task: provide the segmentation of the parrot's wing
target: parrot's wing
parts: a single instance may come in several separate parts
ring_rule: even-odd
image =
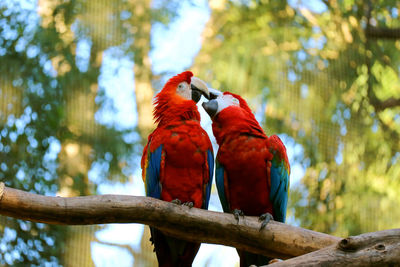
[[[150,152],[149,145],[147,151],[147,155],[145,159],[145,173],[144,171],[143,176],[145,182],[146,196],[154,197],[155,198],[160,199],[161,195],[160,172],[162,161],[166,157],[162,157],[163,152],[162,148],[164,147],[161,144],[154,152]]]
[[[203,207],[204,209],[208,209],[208,208],[211,192],[212,183],[214,171],[214,158],[212,149],[208,149],[207,152],[207,158],[208,172],[207,174],[209,178],[208,181],[208,183],[205,183],[205,197],[203,203]]]
[[[227,184],[226,173],[224,169],[223,164],[222,166],[216,158],[216,171],[215,169],[216,183],[217,189],[220,201],[224,212],[231,212],[230,209],[229,201],[226,189],[227,189],[227,186],[224,186]]]
[[[269,138],[270,146],[270,150],[273,154],[273,158],[271,162],[270,176],[271,186],[270,199],[273,204],[274,220],[281,222],[285,222],[286,213],[289,190],[289,182],[290,167],[287,159],[286,150],[283,144],[278,136],[274,135]]]

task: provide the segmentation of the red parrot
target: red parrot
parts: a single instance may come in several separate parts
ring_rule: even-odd
[[[285,223],[289,186],[290,168],[285,147],[279,137],[275,135],[268,137],[264,132],[244,99],[238,95],[227,92],[208,102],[204,102],[203,106],[212,119],[213,132],[219,147],[216,159],[216,183],[220,199],[224,212],[233,213],[238,221],[239,215],[260,216],[261,226],[260,230],[266,226],[270,219]],[[240,258],[240,266],[259,265],[267,265],[270,259],[264,256],[238,250]]]
[[[147,144],[144,148],[141,162],[142,174],[145,185],[147,196],[178,204],[182,203],[191,207],[207,209],[209,201],[214,168],[214,161],[212,145],[207,134],[200,125],[200,115],[196,104],[203,95],[209,97],[208,88],[204,82],[193,76],[192,72],[186,71],[169,79],[163,88],[155,97],[154,119],[157,125],[156,129],[149,135]],[[191,266],[201,243],[193,243],[173,238],[154,228],[150,227],[151,233],[151,240],[154,244],[159,266]]]

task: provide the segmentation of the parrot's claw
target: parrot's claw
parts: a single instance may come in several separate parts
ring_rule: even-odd
[[[243,211],[242,211],[238,209],[234,209],[233,212],[233,214],[238,223],[239,223],[239,216],[242,216],[243,218],[244,214]]]
[[[190,208],[191,208],[195,205],[194,204],[193,202],[184,202],[182,205],[186,206]]]
[[[170,202],[177,205],[183,205],[188,207],[191,208],[195,205],[194,204],[193,202],[187,202],[181,203],[183,202],[179,199],[175,199]]]
[[[263,223],[261,223],[260,232],[264,227],[265,229],[266,225],[271,221],[269,220],[274,220],[273,216],[269,213],[264,213],[266,214],[262,214],[259,218],[259,221]]]
[[[177,199],[175,199],[170,202],[174,204],[181,205],[182,204],[181,200]]]

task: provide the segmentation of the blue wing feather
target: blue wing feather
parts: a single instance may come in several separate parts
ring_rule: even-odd
[[[281,222],[285,222],[287,205],[289,188],[289,175],[288,170],[285,166],[283,160],[278,159],[276,154],[272,161],[271,172],[270,170],[271,185],[270,200],[272,201],[273,205],[274,216],[274,220]]]
[[[230,210],[229,203],[228,203],[225,191],[224,181],[225,171],[223,167],[218,161],[216,158],[216,169],[215,173],[216,179],[216,184],[219,197],[222,207],[224,212],[231,212]]]
[[[213,151],[211,150],[207,150],[207,160],[209,171],[209,181],[207,185],[206,186],[205,198],[203,202],[204,203],[203,206],[204,209],[208,209],[208,208],[211,192],[212,183],[214,171],[214,160]]]
[[[146,171],[146,195],[152,197],[159,199],[161,198],[161,194],[160,173],[161,163],[162,149],[162,145],[160,145],[155,151],[151,153],[149,150],[148,155],[148,165]]]

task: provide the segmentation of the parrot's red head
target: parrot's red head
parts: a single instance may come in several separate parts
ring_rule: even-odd
[[[191,71],[185,71],[170,78],[164,86],[162,90],[158,93],[156,97],[158,98],[160,96],[164,95],[168,95],[172,96],[176,94],[177,92],[177,88],[181,83],[184,84],[190,85],[193,74]]]
[[[204,102],[203,105],[204,108],[210,116],[212,118],[213,118],[223,110],[230,107],[237,107],[242,109],[248,113],[249,113],[249,116],[254,117],[254,116],[246,101],[239,95],[229,92],[225,92],[219,94],[214,97],[214,99],[208,102]]]
[[[217,142],[228,132],[239,132],[243,131],[248,132],[252,132],[253,134],[265,137],[264,131],[260,126],[246,101],[239,95],[228,92],[224,92],[223,94],[219,94],[216,98],[202,104],[207,113],[209,114],[213,121],[213,129]]]
[[[169,79],[160,92],[156,95],[154,103],[155,107],[153,114],[155,120],[158,124],[169,121],[175,118],[192,119],[200,120],[200,116],[198,112],[196,104],[200,99],[202,94],[209,99],[209,92],[206,84],[201,80],[193,76],[193,73],[189,71],[185,71]]]
[[[239,95],[229,92],[224,92],[223,95],[231,95],[233,98],[238,100],[239,102],[239,106],[251,114],[253,114],[246,101]]]

